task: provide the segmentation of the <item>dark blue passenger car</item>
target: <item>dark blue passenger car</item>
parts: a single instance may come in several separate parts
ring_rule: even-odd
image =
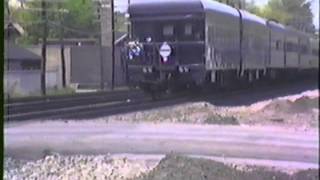
[[[173,86],[188,85],[200,85],[210,83],[218,85],[232,84],[241,80],[254,81],[263,77],[273,77],[279,71],[284,71],[288,68],[299,70],[310,58],[312,53],[310,42],[312,38],[275,22],[266,20],[257,16],[212,0],[165,0],[159,1],[155,0],[133,1],[128,10],[131,24],[130,36],[132,41],[127,44],[126,59],[128,79],[131,84],[137,85],[146,90],[158,90],[167,89]],[[317,67],[305,64],[302,68],[317,69]]]

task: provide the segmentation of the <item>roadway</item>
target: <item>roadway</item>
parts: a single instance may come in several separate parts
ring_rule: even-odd
[[[201,156],[221,158],[228,158],[262,160],[282,162],[301,163],[311,167],[318,167],[319,161],[319,137],[317,131],[299,132],[292,130],[268,126],[264,127],[234,126],[198,125],[174,124],[161,124],[141,123],[137,124],[121,123],[107,123],[103,121],[98,122],[82,121],[75,122],[71,121],[67,123],[47,121],[43,122],[13,123],[5,126],[5,154],[14,158],[27,159],[34,159],[41,158],[45,152],[55,152],[67,155],[82,154],[121,154],[148,155],[174,153],[196,156]]]

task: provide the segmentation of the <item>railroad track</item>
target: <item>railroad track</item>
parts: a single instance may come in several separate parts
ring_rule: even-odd
[[[142,98],[145,96],[142,91],[136,90],[119,90],[121,91],[104,92],[90,93],[86,93],[71,95],[38,97],[32,98],[28,98],[10,99],[6,102],[4,106],[6,114],[5,113],[5,118],[7,121],[14,120],[26,120],[26,119],[49,116],[53,113],[54,114],[62,110],[66,111],[68,110],[82,110],[76,107],[84,107],[91,106],[99,104],[120,102]]]
[[[110,115],[135,111],[144,110],[180,104],[189,102],[206,101],[219,105],[239,105],[249,104],[266,98],[273,98],[276,96],[286,95],[296,93],[298,93],[311,88],[317,88],[315,81],[305,81],[303,82],[275,84],[271,86],[268,84],[237,90],[222,91],[216,90],[210,93],[206,93],[201,95],[190,94],[190,92],[185,92],[178,94],[167,95],[157,101],[153,101],[150,97],[144,95],[139,92],[135,98],[127,102],[127,96],[111,97],[107,96],[104,100],[101,96],[93,96],[86,98],[83,100],[66,101],[63,105],[59,104],[65,101],[58,101],[42,109],[30,108],[26,108],[21,111],[16,109],[4,117],[8,121],[12,121],[36,119],[82,119],[93,118]]]

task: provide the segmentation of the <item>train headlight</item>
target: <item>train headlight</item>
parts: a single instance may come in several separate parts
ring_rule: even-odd
[[[184,72],[184,68],[180,66],[179,68],[179,72],[182,73]]]
[[[151,73],[152,73],[153,69],[152,71],[152,67],[147,68],[148,72]]]
[[[129,60],[132,60],[133,59],[133,55],[130,53],[128,54]]]
[[[189,72],[189,69],[186,67],[184,67],[184,72]]]
[[[145,67],[142,69],[143,73],[147,73],[148,71],[149,70]]]

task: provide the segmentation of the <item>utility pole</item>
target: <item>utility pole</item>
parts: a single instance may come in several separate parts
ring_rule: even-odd
[[[115,41],[115,30],[114,26],[115,28],[114,15],[114,0],[111,0],[111,18],[112,24],[111,22],[112,34],[112,47],[111,45],[112,51],[111,49],[112,53],[112,78],[111,87],[112,91],[114,89],[115,81],[115,51],[114,53],[115,47],[114,43]]]
[[[43,26],[42,43],[42,55],[41,72],[41,89],[42,95],[46,95],[46,53],[47,35],[48,34],[47,13],[46,11],[47,7],[46,0],[42,0],[41,5],[42,10],[41,14],[43,22]]]
[[[61,44],[60,50],[61,60],[62,76],[62,87],[65,88],[66,86],[66,78],[65,71],[66,73],[65,62],[64,45],[64,35],[63,18],[64,17],[63,14],[65,13],[61,12],[59,13],[60,17],[60,46]],[[59,3],[59,10],[61,7],[61,3]]]
[[[12,21],[10,8],[9,5],[9,1],[6,1],[6,2],[5,6],[6,4],[7,16],[7,35],[6,33],[7,37],[6,44],[7,45],[4,53],[6,53],[5,57],[9,57],[9,50],[10,46],[9,48],[10,34],[10,29]],[[9,58],[7,58],[5,62],[4,60],[6,68],[4,72],[5,78],[7,78],[7,72],[9,69]],[[9,89],[8,84],[8,80],[5,80],[6,84],[5,84],[7,89],[4,89],[5,92]],[[7,92],[6,94],[8,99],[9,98],[9,94],[11,93]]]
[[[128,32],[127,36],[130,40],[131,36],[130,38],[130,27],[129,18],[130,17],[126,18],[127,22],[127,34]],[[128,4],[127,13],[129,16],[129,12],[130,0],[128,0]]]
[[[105,89],[104,85],[105,81],[104,76],[104,65],[103,50],[102,39],[103,38],[99,37],[99,48],[100,64],[100,87],[102,91]]]
[[[114,55],[115,57],[114,48],[114,31],[115,33],[114,26],[114,16],[113,14],[114,4],[113,0],[101,0],[101,7],[100,11],[101,15],[100,17],[101,29],[101,43],[103,47],[106,47],[110,48],[111,54],[111,56],[105,57],[106,63],[106,67],[111,67],[111,69],[108,68],[108,78],[109,76],[108,83],[110,79],[111,81],[111,89],[115,88],[114,87],[115,73],[114,69],[115,65],[115,60]],[[110,78],[111,75],[111,80]]]
[[[99,50],[100,68],[100,90],[102,90],[102,92],[105,88],[104,85],[105,81],[104,74],[104,66],[103,49],[103,44],[104,30],[104,23],[105,13],[103,9],[104,1],[102,0],[99,2],[97,2],[97,8],[98,12],[97,13],[98,19],[100,23],[100,33],[97,38],[98,38],[99,46]]]

